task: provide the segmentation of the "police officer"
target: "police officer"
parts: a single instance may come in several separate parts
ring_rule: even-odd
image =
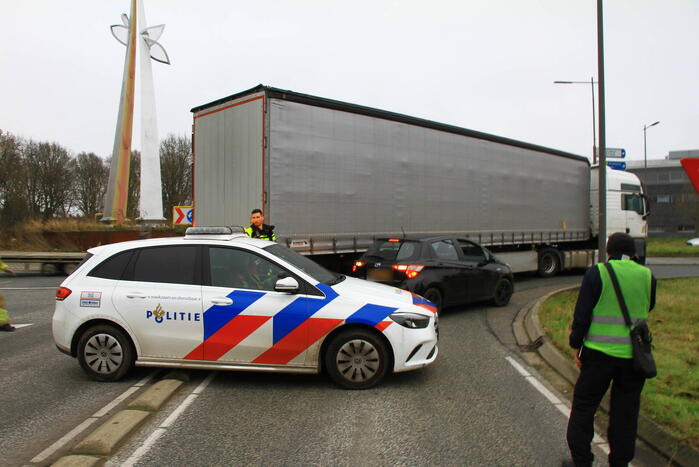
[[[264,217],[260,209],[253,209],[251,213],[251,224],[249,228],[244,229],[247,235],[253,238],[259,238],[264,240],[275,241],[277,240],[276,236],[273,231],[275,226],[264,224]]]
[[[567,440],[574,466],[591,466],[593,461],[591,444],[594,434],[594,416],[601,400],[612,383],[609,422],[607,435],[610,448],[608,460],[610,466],[626,466],[634,457],[636,432],[640,407],[640,395],[645,381],[644,377],[633,370],[630,332],[622,314],[611,279],[603,263],[599,263],[587,270],[582,282],[575,309],[569,343],[575,351],[576,364],[581,370],[574,389],[572,408],[567,430]],[[649,269],[635,262],[635,245],[632,237],[624,233],[614,233],[608,238],[607,247],[608,259],[614,270],[632,319],[646,318],[655,305],[656,281]]]
[[[15,327],[10,324],[9,314],[5,308],[5,301],[4,296],[0,294],[0,331],[4,331],[11,332],[15,330]],[[15,274],[0,258],[0,270],[6,273],[14,276]]]

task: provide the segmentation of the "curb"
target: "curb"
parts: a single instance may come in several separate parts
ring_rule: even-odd
[[[523,307],[517,315],[513,324],[513,330],[518,344],[522,348],[532,347],[534,343],[540,343],[535,350],[542,359],[573,386],[577,380],[580,371],[575,365],[563,356],[543,330],[538,317],[539,308],[550,297],[563,291],[578,289],[580,286],[571,286],[554,291]],[[647,416],[640,413],[637,436],[672,462],[682,466],[699,466],[699,450],[679,440]],[[609,395],[606,394],[600,405],[604,412],[609,413]]]
[[[70,454],[62,457],[52,464],[52,467],[90,467],[100,465],[111,455],[115,452],[116,447],[143,424],[145,420],[160,409],[164,404],[189,378],[187,374],[180,372],[172,372],[151,386],[142,394],[128,404],[127,408],[118,412],[79,442],[70,450]]]
[[[666,266],[671,265],[675,266],[692,265],[699,265],[699,257],[693,256],[687,256],[683,257],[647,257],[646,262],[647,266],[661,265]]]

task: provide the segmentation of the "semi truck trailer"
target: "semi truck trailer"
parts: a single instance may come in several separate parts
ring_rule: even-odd
[[[516,272],[535,271],[546,277],[565,269],[592,265],[598,237],[597,169],[584,157],[550,148],[392,112],[261,85],[191,109],[193,116],[193,178],[194,224],[198,226],[247,225],[252,208],[263,208],[267,223],[275,225],[279,242],[336,270],[344,270],[379,237],[452,234],[471,239],[487,247]],[[607,169],[607,232],[624,231],[636,238],[638,257],[645,257],[646,205],[640,180],[630,173]]]

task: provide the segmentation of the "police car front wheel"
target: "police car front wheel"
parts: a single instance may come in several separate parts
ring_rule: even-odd
[[[127,336],[121,330],[109,325],[98,325],[88,329],[83,333],[78,342],[77,354],[81,367],[91,378],[101,381],[115,381],[121,379],[129,370],[133,363],[133,351]]]
[[[370,331],[358,329],[354,329],[338,334],[329,344],[325,357],[325,366],[330,377],[335,383],[344,388],[351,389],[364,389],[372,387],[381,381],[387,372],[389,361],[389,355],[385,344],[380,338]]]

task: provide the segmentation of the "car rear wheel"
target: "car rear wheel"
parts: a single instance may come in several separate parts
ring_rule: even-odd
[[[441,312],[443,299],[441,293],[438,289],[434,288],[428,288],[423,295],[423,297],[431,302],[436,306],[437,312]]]
[[[361,329],[353,329],[341,333],[334,337],[327,349],[325,356],[325,367],[330,378],[338,385],[347,389],[367,389],[379,383],[387,372],[389,364],[389,354],[383,341],[375,334],[370,331]]]
[[[513,285],[510,280],[505,278],[500,278],[496,284],[494,291],[493,304],[500,307],[506,306],[509,302],[513,293]]]
[[[92,378],[99,381],[116,381],[125,376],[133,364],[134,356],[131,344],[127,336],[118,328],[108,325],[99,325],[87,329],[78,340],[77,355],[81,366],[86,373]]]

